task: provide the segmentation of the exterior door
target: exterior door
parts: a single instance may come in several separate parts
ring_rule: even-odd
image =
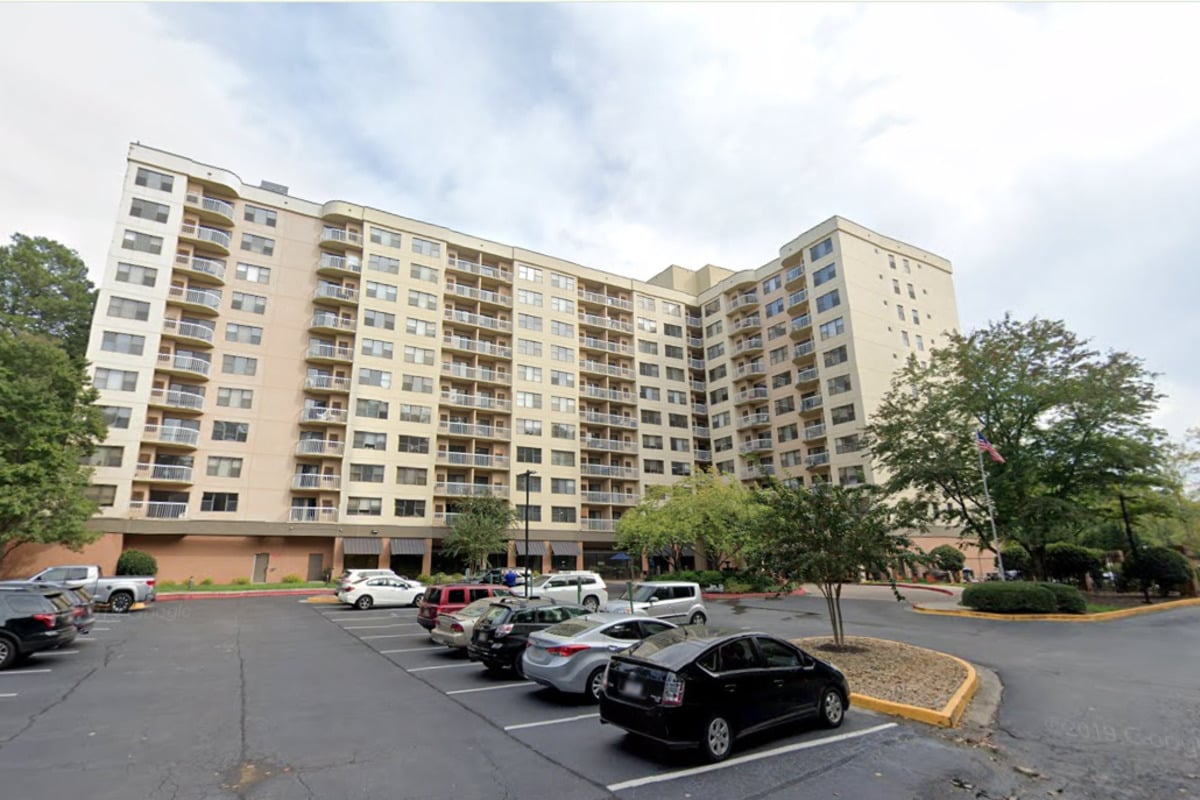
[[[266,583],[269,559],[269,553],[257,553],[254,557],[252,580],[253,583]]]
[[[318,553],[308,555],[307,581],[319,581],[323,580],[323,554]]]

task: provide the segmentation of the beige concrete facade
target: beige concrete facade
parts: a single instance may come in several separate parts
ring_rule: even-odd
[[[650,487],[712,465],[750,480],[767,472],[811,481],[869,482],[871,467],[853,439],[904,358],[923,355],[958,324],[949,262],[835,216],[787,243],[765,265],[749,270],[670,268],[643,282],[340,200],[319,204],[289,196],[283,188],[247,186],[235,174],[152,148],[131,144],[119,213],[101,287],[88,355],[110,423],[110,436],[96,458],[95,491],[105,506],[91,525],[159,555],[165,578],[255,576],[254,554],[271,553],[267,575],[304,574],[317,552],[328,569],[372,559],[370,540],[379,542],[378,564],[402,562],[411,573],[447,566],[438,549],[459,497],[491,493],[525,505],[524,470],[536,470],[530,489],[532,561],[542,567],[600,565],[612,551],[614,522]]]

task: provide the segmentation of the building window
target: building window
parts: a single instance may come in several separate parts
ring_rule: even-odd
[[[552,396],[551,405],[552,410],[556,412],[574,414],[577,407],[576,400],[570,397]]]
[[[762,283],[762,291],[765,296],[781,288],[783,284],[783,280],[782,275],[778,274],[769,278]]]
[[[865,468],[861,465],[856,465],[852,466],[838,468],[838,479],[840,485],[847,486],[852,486],[859,485],[865,482]]]
[[[395,326],[395,315],[393,314],[371,309],[365,309],[362,317],[364,326],[369,327],[374,327],[389,330],[394,330]]]
[[[388,274],[398,275],[400,262],[398,258],[392,258],[376,254],[371,254],[368,258],[368,269]]]
[[[393,302],[397,301],[397,287],[390,284],[367,281],[365,285],[366,289],[365,295],[369,298],[383,300]]]
[[[406,391],[422,393],[432,393],[434,386],[434,378],[410,375],[405,374],[402,378],[402,389]]]
[[[656,459],[647,459],[643,461],[643,472],[647,474],[664,474],[664,461]]]
[[[398,452],[405,453],[428,454],[429,450],[429,438],[409,435],[400,435],[398,438]]]
[[[249,409],[252,407],[253,395],[253,390],[225,387],[218,388],[217,405],[223,407],[227,407]]]
[[[671,463],[671,474],[674,476],[690,476],[692,473],[692,467],[690,463],[673,461]]]
[[[657,401],[661,400],[661,393],[658,388],[642,385],[639,390],[639,394],[641,399],[653,401]]]
[[[151,287],[155,286],[156,282],[157,270],[154,268],[136,265],[122,262],[117,264],[116,281]]]
[[[277,223],[277,211],[248,204],[244,205],[244,221],[266,226],[269,227],[276,227]]]
[[[243,233],[241,244],[241,250],[268,256],[273,255],[275,243],[272,239],[247,233]]]
[[[357,497],[349,497],[347,501],[347,506],[346,511],[347,515],[377,516],[381,516],[382,500],[379,498]]]
[[[918,351],[924,351],[925,349],[923,338],[921,335],[916,335],[916,347]]]
[[[249,424],[245,422],[223,421],[218,420],[213,422],[212,437],[213,441],[222,441],[247,442]]]
[[[402,239],[401,234],[372,226],[369,231],[370,235],[370,241],[375,244],[379,244],[386,247],[399,248],[402,246]]]
[[[391,373],[387,371],[364,368],[359,369],[359,376],[358,383],[362,385],[375,386],[383,388],[390,388],[391,382]]]
[[[710,338],[720,334],[723,332],[723,320],[718,320],[706,326],[705,335]]]
[[[915,308],[911,310],[912,324],[916,325],[920,325],[920,318],[919,311]]]
[[[361,345],[361,354],[368,356],[389,359],[393,358],[394,352],[394,343],[386,341],[364,338]]]
[[[257,358],[227,354],[222,357],[222,373],[252,376],[256,374],[257,364]]]
[[[670,439],[670,449],[674,452],[690,452],[691,448],[691,444],[689,439],[672,437]]]
[[[396,517],[417,518],[424,518],[426,509],[426,501],[422,500],[406,499],[396,499],[394,502],[394,514]]]
[[[844,333],[844,321],[843,317],[839,317],[819,325],[819,331],[820,339],[825,340],[834,336]]]
[[[666,336],[676,338],[683,338],[683,330],[682,326],[674,324],[664,324],[663,329],[663,334]]]
[[[557,370],[551,370],[551,383],[556,386],[571,387],[575,387],[575,377],[573,373]],[[540,378],[540,368],[539,370],[539,380]]]
[[[410,277],[415,280],[434,283],[439,282],[439,271],[431,267],[420,265],[415,263],[410,265]]]
[[[840,305],[840,297],[838,289],[833,290],[816,298],[816,305],[818,313],[824,312]]]
[[[799,436],[798,426],[794,423],[777,428],[777,441],[781,443],[796,440]]]
[[[724,343],[718,343],[708,347],[706,353],[707,359],[714,360],[724,355],[725,349]]]
[[[431,349],[414,347],[406,345],[404,351],[404,362],[409,363],[431,365],[435,363],[435,351]]]
[[[906,284],[907,288],[907,292],[910,299],[916,299],[916,295],[914,285],[910,283]]]
[[[642,437],[642,445],[644,449],[654,449],[659,450],[663,449],[663,436],[644,434]]]
[[[775,401],[774,406],[774,411],[776,415],[780,415],[792,412],[795,410],[795,401],[793,396],[788,396]]]
[[[349,479],[353,482],[360,482],[383,483],[384,479],[384,465],[350,463]]]
[[[813,287],[819,286],[835,278],[837,274],[836,269],[836,264],[830,264],[813,273]]]
[[[909,334],[906,330],[901,330],[901,336],[902,342],[905,347],[910,347],[910,339]]]
[[[778,388],[792,384],[792,375],[790,370],[772,376],[771,382],[772,388]]]
[[[122,447],[114,446],[97,446],[94,450],[83,462],[90,466],[101,467],[121,467],[123,462],[123,455],[124,451]]]
[[[240,478],[243,465],[243,459],[239,458],[219,456],[209,456],[207,460],[206,471],[207,476],[213,477],[236,478]]]
[[[827,238],[816,245],[810,248],[810,261],[814,262],[832,253],[833,249],[831,238]]]
[[[572,440],[576,438],[576,426],[572,424],[553,422],[551,425],[551,436],[554,438],[567,439]]]
[[[569,276],[554,272],[551,272],[551,287],[568,291],[574,291],[576,287],[576,281],[574,277]]]
[[[518,303],[540,307],[543,305],[543,296],[541,292],[525,289],[518,289],[517,293]]]
[[[412,250],[416,253],[435,258],[440,258],[441,247],[440,243],[435,242],[416,237],[411,237]]]
[[[365,399],[358,399],[356,402],[356,416],[375,419],[387,419],[389,414],[389,405],[386,401]]]
[[[102,350],[131,355],[142,355],[144,349],[145,337],[139,335],[109,331],[104,331],[102,341]]]
[[[788,322],[780,322],[769,327],[767,331],[767,340],[771,341],[786,334],[788,330]]]
[[[145,168],[139,167],[136,174],[135,181],[136,185],[160,191],[169,192],[173,191],[173,176]]]
[[[121,297],[110,297],[107,315],[111,317],[144,321],[148,320],[150,307],[149,303]]]
[[[862,444],[859,435],[851,435],[851,436],[835,438],[835,449],[836,453],[841,454],[856,452],[862,450]]]
[[[765,316],[769,318],[770,317],[782,313],[785,307],[785,300],[781,298],[767,304],[765,307]]]
[[[552,522],[561,523],[573,523],[577,522],[577,510],[573,507],[566,507],[552,506]]]
[[[850,404],[842,406],[831,408],[831,420],[833,424],[842,424],[856,420],[855,409],[853,404]]]
[[[139,198],[133,198],[129,212],[130,216],[160,223],[164,223],[168,221],[169,213],[169,206]]]
[[[240,262],[236,266],[236,277],[242,280],[264,284],[269,284],[271,268]]]
[[[519,354],[536,357],[540,357],[544,354],[541,341],[518,338],[517,349]]]
[[[642,409],[640,412],[640,419],[642,424],[658,425],[662,424],[662,412],[646,409]]]
[[[560,297],[552,296],[551,303],[552,310],[562,313],[573,314],[575,310],[575,306],[574,301]]]
[[[716,298],[705,305],[703,311],[705,317],[711,316],[721,310],[721,302],[720,298]]]
[[[655,320],[639,316],[637,319],[637,329],[643,331],[651,333],[657,333],[657,323]]]
[[[427,310],[437,310],[437,298],[434,294],[423,292],[416,290],[410,290],[408,294],[408,306],[420,308]]]
[[[543,321],[541,317],[522,313],[518,313],[518,325],[520,329],[535,331],[541,331],[543,328]]]
[[[684,359],[684,351],[683,347],[674,345],[665,345],[664,352],[667,358]]]
[[[515,392],[516,406],[522,408],[542,408],[542,395],[539,393],[525,392]]]
[[[410,317],[406,319],[406,332],[412,335],[416,336],[435,337],[437,332],[437,324],[432,321],[423,320]]]
[[[848,350],[846,344],[823,353],[824,367],[832,367],[838,364],[845,363],[848,359]]]
[[[667,402],[671,404],[685,405],[689,405],[689,398],[686,392],[675,390],[667,390]]]
[[[261,344],[263,331],[263,327],[232,323],[226,323],[225,341],[234,342],[245,344],[256,345]]]
[[[354,434],[352,446],[357,449],[370,449],[378,451],[386,451],[386,446],[387,434],[380,432],[356,431]]]
[[[516,423],[516,430],[518,434],[533,436],[542,436],[542,422],[539,420],[517,418]]]
[[[236,512],[238,509],[238,494],[225,492],[204,492],[202,495],[201,508],[200,510],[204,512]]]
[[[536,505],[531,505],[527,506],[522,504],[515,505],[518,521],[541,522],[541,507]]]
[[[556,345],[551,345],[551,358],[553,360],[565,363],[574,363],[575,359],[575,354],[572,348]]]
[[[844,375],[831,378],[827,380],[827,394],[834,395],[851,391],[851,379],[849,375]]]
[[[770,364],[773,365],[780,363],[788,359],[788,350],[786,346],[770,350],[769,357]]]
[[[572,495],[576,494],[576,480],[572,479],[558,478],[551,479],[551,494],[559,494]]]
[[[904,306],[897,304],[896,307],[898,318],[901,322],[905,321],[905,317]]]
[[[542,382],[542,369],[539,367],[535,367],[522,365],[518,365],[516,369],[517,376],[523,381],[532,382]]]
[[[551,450],[552,457],[551,464],[557,466],[565,466],[574,467],[576,463],[575,453],[570,451],[565,451]]]
[[[637,343],[639,352],[644,354],[657,355],[659,352],[657,343],[647,340],[639,339]]]
[[[127,407],[107,406],[100,407],[103,420],[108,428],[125,429],[129,428],[131,413],[131,408]]]
[[[540,464],[542,460],[542,449],[534,447],[517,447],[517,461],[520,463],[529,463]]]
[[[658,378],[660,374],[659,368],[656,364],[644,363],[639,364],[639,374],[644,377]]]
[[[666,380],[681,382],[686,380],[686,375],[684,369],[677,367],[666,366]]]
[[[682,414],[675,414],[673,413],[668,415],[668,423],[670,427],[681,428],[689,428],[690,426],[689,420],[687,416]]]
[[[575,332],[575,327],[573,323],[551,320],[551,333],[554,335],[569,338],[574,338]]]
[[[95,388],[120,391],[136,391],[138,374],[133,371],[127,371],[103,368],[96,368],[94,382]]]
[[[267,297],[241,292],[234,291],[231,297],[231,308],[257,314],[264,314],[266,309]]]
[[[518,278],[523,281],[537,283],[543,283],[543,275],[542,270],[525,264],[518,264],[517,267]]]
[[[432,417],[431,408],[426,406],[412,404],[402,403],[399,408],[399,412],[398,419],[401,421],[422,424],[430,424]]]
[[[711,383],[725,378],[728,373],[727,365],[722,364],[714,368],[713,368],[708,371],[708,379]]]
[[[90,485],[85,488],[83,493],[86,498],[94,502],[101,507],[110,507],[114,505],[115,501],[116,489],[116,485]]]

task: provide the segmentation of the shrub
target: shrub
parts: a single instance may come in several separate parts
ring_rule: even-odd
[[[1082,581],[1086,574],[1099,571],[1103,564],[1102,553],[1082,546],[1064,542],[1057,542],[1046,546],[1045,565],[1048,577],[1058,580]]]
[[[244,576],[240,576],[232,579],[230,584],[237,586],[250,585],[250,579]]]
[[[718,570],[705,570],[697,573],[697,582],[703,587],[722,584],[725,580],[725,576]]]
[[[724,581],[724,592],[738,594],[751,592],[752,588],[750,584],[739,580],[735,578],[726,578]]]
[[[215,582],[210,578],[203,578],[199,583],[199,585],[204,586],[212,586]]]
[[[432,576],[428,574],[418,574],[415,579],[419,583],[426,585],[430,585],[432,581]]]
[[[1144,589],[1156,587],[1161,596],[1167,596],[1171,591],[1181,589],[1195,574],[1190,561],[1182,554],[1167,547],[1149,547],[1138,552],[1135,558],[1126,561],[1122,568],[1122,575],[1126,582]]]
[[[1051,591],[1055,595],[1056,605],[1056,610],[1061,613],[1081,614],[1086,612],[1086,600],[1077,588],[1071,585],[1058,583],[1041,583],[1040,585]]]
[[[118,558],[116,566],[116,575],[121,576],[130,575],[134,576],[157,575],[157,564],[154,557],[142,550],[124,550]]]
[[[1029,554],[1022,546],[1015,544],[1007,544],[1000,549],[1003,557],[1004,567],[1006,571],[1016,570],[1025,575],[1030,574],[1032,567],[1032,560]]]
[[[289,574],[282,577],[281,582],[285,584],[298,584],[304,582],[300,575],[293,574]]]
[[[932,565],[938,569],[948,572],[954,572],[961,571],[965,565],[966,557],[962,551],[950,544],[944,544],[934,548],[928,553]]]
[[[989,582],[974,584],[964,589],[961,601],[963,605],[979,611],[997,613],[1054,613],[1057,609],[1058,605],[1055,593],[1044,585],[1028,582]]]
[[[156,583],[156,588],[160,590],[171,590],[176,589],[179,585],[177,582],[169,580],[161,580]]]

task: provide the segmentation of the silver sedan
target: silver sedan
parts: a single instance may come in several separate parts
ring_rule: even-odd
[[[522,666],[526,678],[565,693],[586,695],[597,702],[603,687],[604,671],[612,654],[625,649],[647,637],[676,627],[673,623],[654,618],[612,613],[596,613],[572,619],[531,634],[523,658]]]

